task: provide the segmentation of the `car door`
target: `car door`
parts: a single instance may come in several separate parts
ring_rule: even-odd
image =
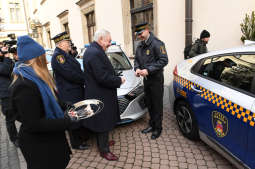
[[[239,54],[240,59],[244,60],[250,63],[252,63],[252,66],[250,72],[247,73],[247,76],[253,76],[253,78],[251,80],[249,79],[251,83],[251,88],[248,94],[252,97],[251,99],[253,103],[252,103],[249,116],[247,118],[249,123],[248,124],[248,128],[246,132],[244,133],[247,133],[247,142],[246,159],[245,164],[251,168],[255,168],[255,146],[254,142],[255,138],[255,54],[251,54],[249,55],[245,54],[241,54],[240,56]]]
[[[209,139],[222,147],[225,151],[229,152],[244,162],[246,159],[245,155],[247,148],[247,142],[248,138],[247,131],[248,127],[252,121],[250,119],[252,114],[251,109],[254,99],[250,93],[251,87],[251,82],[253,77],[252,73],[254,65],[241,59],[241,55],[231,54],[229,55],[224,55],[211,57],[204,60],[202,65],[194,74],[200,77],[196,81],[191,87],[192,92],[195,93],[192,98],[193,106],[199,124],[200,130],[207,135]]]

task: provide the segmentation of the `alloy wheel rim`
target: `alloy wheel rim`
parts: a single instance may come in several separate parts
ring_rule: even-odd
[[[177,115],[177,121],[180,127],[183,132],[188,134],[189,133],[192,131],[192,120],[190,112],[185,106],[181,106],[180,109],[178,109],[176,117]]]

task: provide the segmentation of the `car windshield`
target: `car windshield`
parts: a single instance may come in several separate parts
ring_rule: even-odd
[[[127,70],[132,69],[132,67],[129,61],[123,52],[108,52],[107,55],[111,63],[115,70]]]

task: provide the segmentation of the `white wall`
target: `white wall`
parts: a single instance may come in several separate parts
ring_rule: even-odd
[[[252,10],[255,10],[255,0],[223,0],[225,1],[219,0],[193,0],[193,20],[194,18],[193,25],[193,37],[199,37],[201,30],[206,29],[211,33],[210,41],[208,44],[208,50],[215,50],[233,47],[241,45],[242,43],[240,40],[242,34],[241,33],[240,24],[245,16],[246,12],[250,14]]]
[[[95,9],[96,25],[97,29],[99,29],[103,28],[109,31],[110,31],[112,38],[113,41],[117,41],[119,43],[123,45],[124,43],[124,38],[123,27],[125,23],[123,23],[122,12],[121,0],[96,0],[95,3]]]
[[[185,1],[175,0],[157,0],[157,16],[158,38],[160,39],[165,43],[167,52],[168,54],[169,62],[166,68],[165,69],[165,84],[169,84],[172,80],[173,76],[172,75],[173,70],[176,64],[181,63],[179,62],[183,60],[183,52],[185,41]]]
[[[241,45],[243,43],[240,41],[241,35],[240,24],[245,16],[246,13],[251,13],[252,10],[255,10],[255,0],[246,0],[245,2],[241,0],[224,0],[226,1],[218,0],[193,0],[193,40],[200,37],[200,33],[203,29],[207,29],[211,34],[211,38],[209,42],[208,47],[209,51],[233,47]],[[165,84],[171,83],[172,79],[172,72],[176,64],[180,63],[183,59],[183,52],[185,45],[185,1],[173,0],[156,0],[157,5],[158,35],[159,39],[165,42],[169,58],[169,63],[165,70]]]
[[[81,18],[80,7],[73,2],[74,1],[66,0],[63,4],[63,0],[47,0],[43,5],[39,5],[39,9],[37,13],[36,14],[35,18],[41,20],[39,21],[43,24],[50,22],[50,26],[51,36],[53,37],[58,34],[62,32],[61,25],[59,18],[57,16],[61,13],[66,10],[68,10],[68,20],[71,38],[76,46],[80,48],[84,46],[82,29]],[[45,33],[44,36],[44,44],[47,44],[47,39]],[[54,47],[54,43],[53,41],[53,45]]]

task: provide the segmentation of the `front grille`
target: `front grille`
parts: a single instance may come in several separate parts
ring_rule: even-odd
[[[120,113],[121,114],[124,112],[131,101],[124,97],[119,97],[118,100],[119,107]]]

